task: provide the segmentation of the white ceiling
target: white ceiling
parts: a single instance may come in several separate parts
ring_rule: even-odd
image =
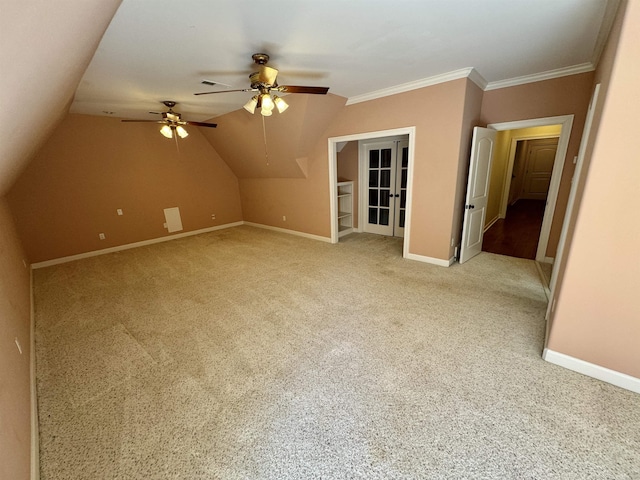
[[[147,112],[162,110],[161,100],[174,100],[187,120],[205,120],[240,108],[251,97],[251,93],[232,93],[198,96],[192,93],[228,88],[201,85],[205,79],[227,84],[232,89],[249,88],[248,76],[254,69],[250,55],[263,51],[271,56],[269,65],[279,69],[278,84],[328,86],[329,92],[355,101],[380,94],[393,87],[411,82],[419,86],[422,80],[472,67],[491,86],[506,80],[552,71],[571,72],[594,69],[618,1],[593,0],[305,0],[124,0],[106,32],[98,49],[77,90],[70,112],[97,115],[112,111],[114,116],[133,118],[155,118]]]

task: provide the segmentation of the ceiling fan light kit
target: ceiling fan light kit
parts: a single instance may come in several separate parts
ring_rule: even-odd
[[[172,109],[177,103],[169,100],[161,102],[170,110],[161,113],[163,119],[158,121],[152,120],[135,120],[123,119],[122,122],[147,122],[163,124],[159,132],[168,139],[179,137],[183,139],[189,135],[183,125],[191,125],[215,128],[218,124],[207,123],[203,122],[185,121],[181,119],[181,114],[173,111]],[[153,114],[158,112],[149,112]]]
[[[271,96],[271,91],[287,93],[326,94],[330,88],[326,87],[296,86],[281,86],[277,84],[277,80],[278,70],[266,65],[269,59],[269,55],[262,53],[257,53],[252,56],[253,61],[259,68],[258,72],[254,72],[249,75],[250,83],[250,88],[246,89],[216,91],[195,93],[195,95],[205,95],[218,93],[241,92],[257,92],[243,107],[247,111],[254,115],[256,108],[260,108],[260,112],[262,116],[271,116],[275,107],[279,113],[283,113],[289,106],[284,99],[275,95]]]

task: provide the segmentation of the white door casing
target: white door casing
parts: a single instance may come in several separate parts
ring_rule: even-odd
[[[462,240],[459,262],[462,264],[481,252],[488,196],[491,167],[497,133],[494,129],[474,127],[468,180],[463,223]]]

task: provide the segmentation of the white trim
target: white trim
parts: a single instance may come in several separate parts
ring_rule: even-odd
[[[452,265],[455,261],[455,257],[450,258],[449,260],[445,260],[426,256],[415,254],[409,253],[404,256],[404,258],[411,260],[422,262],[444,267],[448,267]]]
[[[558,116],[491,124],[487,126],[499,131],[561,124],[561,129],[552,174],[551,181],[547,197],[547,205],[545,209],[536,255],[536,261],[544,261],[554,214],[563,170],[566,162],[566,158],[573,121],[574,115]]]
[[[33,281],[33,268],[30,268],[30,408],[31,412],[30,433],[31,437],[30,468],[30,480],[38,480],[40,477],[39,448],[39,423],[37,393],[36,370],[35,333],[35,311]]]
[[[543,359],[548,362],[568,369],[581,374],[597,379],[636,393],[640,393],[640,378],[638,378],[625,374],[561,353],[545,348],[543,352]]]
[[[547,283],[547,279],[544,273],[540,264],[540,262],[536,261],[535,264],[536,268],[538,272],[543,289],[548,302],[550,299],[550,290]]]
[[[483,230],[483,234],[487,232],[500,218],[504,218],[499,215],[494,218],[485,226]]]
[[[594,71],[596,68],[594,64],[590,62],[576,65],[533,74],[514,78],[490,82],[486,86],[484,90],[486,91],[510,87],[547,80],[583,73]]]
[[[541,262],[543,263],[554,264],[555,261],[555,257],[547,257],[545,256],[543,260]]]
[[[488,83],[486,79],[474,68],[472,68],[468,76],[468,78],[484,91],[486,88]]]
[[[34,263],[32,264],[32,268],[36,269],[87,258],[129,249],[173,240],[181,238],[233,227],[242,225],[245,223],[241,221],[232,223],[191,231],[143,241],[102,249],[50,260]]]
[[[604,44],[599,37],[594,52],[594,61],[523,76],[489,82],[473,67],[468,67],[389,87],[348,98],[345,105],[351,105],[381,98],[423,88],[464,78],[468,78],[484,91],[493,90],[553,79],[594,71]],[[605,18],[605,21],[611,22],[614,20]],[[613,9],[613,18],[615,18],[615,9]],[[609,0],[615,2],[619,0]]]
[[[307,233],[268,225],[255,223],[251,222],[243,222],[244,225],[265,229],[298,236],[328,243],[332,243],[331,238]]]
[[[470,67],[422,79],[378,90],[364,94],[351,97],[347,100],[346,105],[350,105],[363,102],[385,97],[447,82],[468,77],[475,82],[484,80],[479,73],[472,73],[476,70]]]

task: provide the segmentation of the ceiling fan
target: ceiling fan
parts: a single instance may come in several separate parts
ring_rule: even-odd
[[[258,71],[250,74],[250,88],[245,89],[227,90],[195,93],[195,95],[205,95],[219,93],[242,92],[255,92],[259,93],[243,106],[248,111],[253,114],[258,106],[263,116],[270,116],[275,107],[281,114],[289,107],[284,100],[276,95],[271,96],[271,92],[314,94],[327,94],[329,87],[277,85],[277,80],[278,70],[267,65],[269,59],[269,55],[262,53],[257,53],[252,55],[253,62],[260,67]]]
[[[122,122],[146,122],[163,124],[160,130],[161,134],[168,138],[178,137],[183,138],[189,136],[183,125],[191,125],[215,128],[218,124],[181,120],[181,114],[173,111],[173,107],[178,103],[176,102],[167,100],[161,102],[168,108],[168,112],[149,112],[149,113],[162,115],[162,120],[137,120],[123,119]]]

